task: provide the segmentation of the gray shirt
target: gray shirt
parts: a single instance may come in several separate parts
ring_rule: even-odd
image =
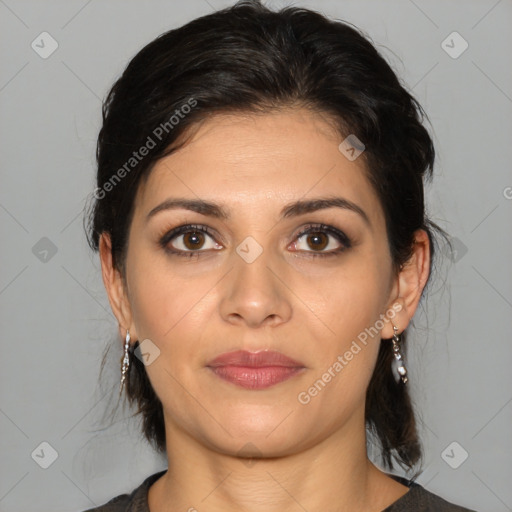
[[[409,487],[409,491],[395,502],[381,512],[476,512],[476,511],[453,504],[430,492],[417,483],[395,475],[389,474],[389,476],[406,486]],[[147,477],[142,484],[129,494],[122,494],[112,499],[105,504],[96,508],[86,510],[85,512],[149,512],[148,501],[148,491],[151,485],[168,470],[164,470]]]

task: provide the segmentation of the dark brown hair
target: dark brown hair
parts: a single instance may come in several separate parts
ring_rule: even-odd
[[[89,244],[97,252],[101,233],[106,232],[111,236],[113,264],[123,275],[128,233],[134,209],[134,198],[140,183],[147,179],[156,161],[181,147],[183,137],[207,117],[222,112],[268,112],[287,107],[307,108],[328,118],[343,137],[353,133],[365,144],[364,159],[368,179],[376,191],[383,207],[394,273],[411,257],[415,230],[424,229],[430,238],[432,269],[436,231],[444,235],[444,231],[426,217],[424,199],[424,181],[432,177],[435,152],[432,140],[422,123],[426,116],[421,106],[401,83],[386,61],[363,33],[346,22],[331,20],[312,10],[290,7],[275,12],[255,1],[242,1],[229,8],[201,17],[161,35],[147,45],[130,61],[122,75],[113,85],[103,105],[103,122],[97,142],[97,185],[87,227]],[[366,394],[366,421],[368,430],[379,441],[383,464],[391,470],[394,460],[410,470],[423,456],[408,388],[395,379],[392,369],[393,354],[388,344],[382,341],[376,366]],[[144,436],[160,451],[165,451],[165,434],[162,405],[151,385],[142,362],[131,351],[126,390],[129,404],[136,403],[142,418]],[[152,147],[144,158],[133,160],[133,152],[144,145]],[[402,343],[405,348],[406,333],[402,334]]]

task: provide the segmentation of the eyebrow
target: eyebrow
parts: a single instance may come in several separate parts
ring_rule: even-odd
[[[365,211],[358,205],[342,197],[323,197],[314,199],[300,200],[296,201],[284,206],[280,213],[280,219],[290,218],[317,211],[330,208],[338,208],[355,212],[360,215],[367,225],[371,227],[369,218]],[[177,209],[184,209],[196,212],[203,215],[225,220],[230,220],[230,212],[222,205],[214,202],[197,199],[177,198],[169,198],[151,210],[146,217],[146,223],[151,218],[161,211]]]

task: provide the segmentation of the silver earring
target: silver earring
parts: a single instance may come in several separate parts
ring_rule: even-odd
[[[400,351],[400,345],[399,347],[400,339],[398,333],[397,335],[398,328],[393,325],[394,333],[392,339],[394,356],[398,364],[397,370],[400,377],[403,383],[407,383],[408,379],[407,375],[407,371],[404,365],[402,355]]]
[[[120,390],[119,394],[121,395],[123,388],[127,372],[128,372],[130,362],[128,353],[129,349],[130,337],[129,330],[127,329],[124,347],[124,354],[121,360],[121,379]]]

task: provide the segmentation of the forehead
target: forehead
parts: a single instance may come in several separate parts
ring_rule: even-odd
[[[351,162],[338,148],[343,139],[326,118],[306,110],[289,110],[264,114],[218,114],[201,123],[185,146],[156,163],[147,181],[139,191],[138,204],[146,214],[156,205],[172,196],[187,197],[225,203],[227,210],[242,211],[278,212],[283,204],[296,200],[329,195],[341,196],[361,206],[366,212],[374,226],[383,215],[377,196],[366,176],[365,160],[360,157]]]

